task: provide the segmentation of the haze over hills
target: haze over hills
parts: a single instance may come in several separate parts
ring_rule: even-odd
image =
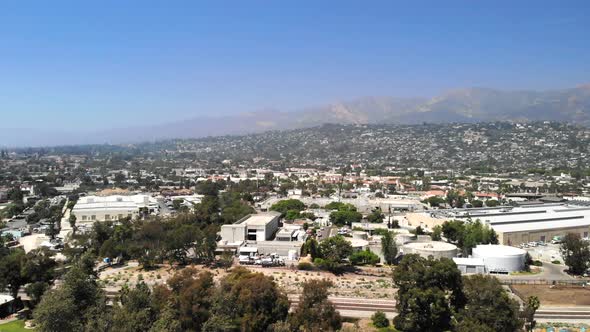
[[[74,132],[64,133],[30,130],[0,130],[1,146],[28,146],[97,143],[121,143],[147,141],[168,138],[192,138],[208,136],[233,135],[276,130],[303,128],[327,123],[340,124],[364,124],[389,123],[412,124],[426,122],[432,123],[506,121],[530,121],[547,120],[567,122],[590,127],[590,84],[568,89],[545,91],[508,91],[483,88],[469,88],[456,90],[431,98],[366,97],[350,101],[339,102],[328,105],[287,112],[276,110],[268,110],[217,117],[199,117],[181,121],[160,123],[150,126],[124,128],[84,134]]]

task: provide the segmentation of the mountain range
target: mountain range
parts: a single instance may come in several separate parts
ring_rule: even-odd
[[[1,142],[8,142],[19,146],[100,143],[127,143],[172,138],[192,138],[210,136],[247,134],[271,130],[283,130],[310,127],[328,123],[349,124],[399,123],[403,124],[428,123],[509,121],[525,122],[545,120],[567,122],[590,127],[590,83],[573,88],[545,91],[509,91],[484,88],[470,88],[454,90],[436,97],[426,98],[366,97],[354,100],[293,111],[266,110],[219,117],[196,117],[182,121],[163,123],[150,126],[108,130],[80,135],[75,133],[40,133],[36,136],[36,131],[25,131],[29,136],[14,143],[2,136],[10,135],[10,130],[0,132]]]

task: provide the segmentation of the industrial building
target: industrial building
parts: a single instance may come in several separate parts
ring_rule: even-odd
[[[276,212],[267,212],[263,213],[249,215],[237,221],[236,223],[228,225],[222,225],[220,234],[223,242],[226,243],[242,243],[246,241],[266,241],[272,239],[278,229],[280,213]]]
[[[140,211],[151,213],[157,212],[159,208],[158,201],[149,195],[143,194],[136,195],[122,195],[100,196],[88,196],[79,198],[72,210],[72,214],[75,215],[78,222],[90,222],[97,221],[118,220],[127,217],[134,218],[140,215]]]
[[[456,219],[463,220],[479,220],[490,226],[498,235],[499,244],[514,246],[531,242],[549,242],[555,237],[562,237],[569,233],[574,233],[587,238],[590,233],[590,207],[579,205],[574,202],[568,203],[539,203],[522,206],[507,206],[492,208],[459,209],[447,210],[435,210],[424,213],[415,213],[411,218],[417,226],[427,227],[431,229],[436,225],[441,225],[444,221]]]

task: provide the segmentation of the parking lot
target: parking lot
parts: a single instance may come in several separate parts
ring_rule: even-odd
[[[538,260],[546,262],[559,261],[563,264],[563,260],[559,251],[559,244],[546,243],[546,244],[527,248],[523,248],[530,254],[533,260]]]

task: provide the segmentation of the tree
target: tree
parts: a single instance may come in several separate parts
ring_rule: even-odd
[[[321,242],[319,248],[321,260],[319,264],[321,268],[325,268],[330,271],[335,272],[339,272],[342,267],[341,262],[352,254],[352,244],[343,237],[338,235],[329,238]]]
[[[522,317],[524,321],[525,329],[530,332],[534,331],[536,325],[536,321],[534,317],[537,310],[540,306],[540,301],[537,296],[529,296],[526,301],[524,309],[522,312]]]
[[[386,263],[390,265],[394,263],[397,256],[398,251],[394,236],[391,232],[386,232],[382,237],[381,241],[382,251],[384,258]]]
[[[425,233],[422,227],[421,226],[417,226],[414,230],[414,232],[413,230],[414,235],[418,236],[419,235],[424,235]]]
[[[327,280],[309,280],[303,284],[303,291],[297,306],[289,317],[288,321],[293,331],[335,331],[340,329],[342,325],[342,320],[332,303],[328,301],[328,288],[332,286],[331,282]]]
[[[458,321],[476,322],[488,328],[492,331],[505,332],[514,332],[519,331],[522,327],[523,323],[519,318],[520,313],[519,304],[506,293],[497,278],[486,275],[472,275],[464,278],[463,283],[464,285],[463,290],[467,300],[465,307],[459,310],[457,317]]]
[[[375,327],[380,328],[385,328],[389,326],[389,321],[383,311],[376,311],[371,317],[372,322]]]
[[[300,216],[300,212],[296,210],[288,210],[285,215],[285,219],[288,220],[294,220],[299,218]]]
[[[442,198],[437,196],[432,196],[423,201],[423,203],[430,205],[432,207],[438,207],[443,204],[446,203],[445,199]]]
[[[410,254],[405,256],[393,273],[393,280],[398,290],[396,297],[396,306],[398,314],[394,319],[394,324],[397,329],[405,331],[445,331],[451,329],[453,312],[463,307],[464,303],[464,297],[462,289],[462,281],[460,272],[453,261],[445,258],[438,260],[423,258],[415,254]]]
[[[353,223],[361,222],[362,218],[362,214],[354,210],[341,210],[337,211],[332,211],[329,217],[331,223],[338,226],[349,225],[349,226]]]
[[[446,221],[442,224],[442,231],[445,238],[450,242],[458,244],[462,244],[463,235],[464,231],[464,223],[459,220],[452,220]]]
[[[320,254],[317,240],[313,238],[308,238],[302,247],[301,255],[304,256],[311,255],[311,258],[314,259],[320,256]]]
[[[560,246],[560,251],[565,263],[569,268],[569,273],[576,275],[583,275],[588,269],[590,262],[590,250],[588,241],[583,240],[578,234],[568,233],[564,238]]]
[[[289,307],[288,299],[279,289],[274,281],[260,273],[253,273],[243,267],[233,268],[231,273],[222,279],[219,287],[215,293],[211,313],[211,317],[203,327],[203,331],[232,331],[236,330],[249,331],[264,331],[271,325],[286,318]]]
[[[284,217],[290,209],[299,212],[305,209],[305,204],[299,200],[295,199],[288,199],[286,200],[282,200],[275,203],[270,207],[270,210],[280,212]]]
[[[75,233],[75,228],[77,219],[75,215],[74,214],[70,214],[70,216],[68,220],[71,228],[72,228],[73,233]]]
[[[25,254],[23,249],[16,249],[0,259],[0,288],[9,290],[10,294],[14,297],[16,297],[21,286],[27,282],[27,278],[20,272],[25,262]]]
[[[379,263],[380,259],[379,257],[368,249],[360,251],[359,251],[352,254],[349,258],[352,264],[355,265],[374,265],[378,263]]]
[[[78,310],[74,299],[69,292],[63,289],[49,290],[42,298],[41,301],[35,309],[33,313],[37,331],[43,332],[66,331],[80,331],[83,325],[82,318]]]
[[[489,199],[485,201],[485,205],[488,207],[495,207],[501,204],[500,203],[498,200],[493,199]]]
[[[121,305],[115,305],[113,309],[113,330],[120,331],[139,332],[148,331],[157,317],[157,312],[153,306],[151,300],[151,291],[145,283],[141,282],[132,289],[122,288],[119,300]]]
[[[63,283],[59,288],[47,291],[43,296],[33,313],[38,331],[44,332],[63,331],[80,331],[85,324],[90,312],[98,312],[94,309],[100,307],[99,313],[106,305],[106,299],[102,290],[98,287],[95,277],[88,274],[85,268],[81,266],[80,262],[76,262],[65,275]]]
[[[433,227],[433,232],[432,230],[431,237],[432,241],[441,241],[442,237],[441,238],[442,232],[442,227],[439,225],[437,225]]]
[[[482,207],[484,203],[483,201],[479,200],[472,200],[471,203],[473,207],[478,208]]]
[[[379,207],[374,209],[373,209],[371,213],[367,216],[367,219],[369,223],[382,223],[385,217],[380,208]]]

